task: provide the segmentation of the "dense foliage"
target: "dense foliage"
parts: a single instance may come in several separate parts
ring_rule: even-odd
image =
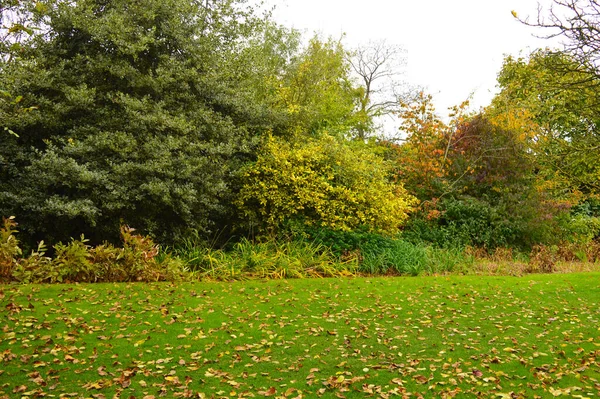
[[[242,3],[212,2],[207,5],[181,0],[137,2],[127,1],[90,1],[75,2],[49,1],[42,22],[46,28],[1,67],[0,82],[13,93],[23,93],[22,106],[36,106],[36,112],[25,113],[7,112],[3,123],[18,135],[4,140],[0,150],[0,214],[18,216],[25,234],[38,239],[66,240],[83,232],[96,242],[106,239],[117,240],[120,223],[132,224],[164,241],[173,241],[192,229],[209,235],[232,211],[225,205],[230,202],[235,171],[249,157],[252,137],[263,123],[260,107],[243,88],[247,66],[236,62],[243,43],[260,28],[261,22]]]
[[[389,179],[389,168],[383,160],[359,142],[353,147],[325,134],[315,138],[298,137],[291,141],[267,137],[256,163],[249,166],[243,174],[245,184],[241,191],[239,200],[241,209],[253,225],[262,231],[275,232],[286,222],[295,220],[308,225],[313,225],[347,231],[363,226],[383,233],[396,234],[409,215],[414,199],[400,184],[392,184]]]
[[[67,244],[58,243],[54,247],[54,258],[47,255],[47,246],[41,241],[35,250],[24,256],[17,237],[17,224],[13,218],[5,218],[0,229],[0,282],[16,281],[23,283],[92,282],[139,282],[174,281],[182,278],[184,271],[182,262],[168,256],[159,256],[159,246],[154,243],[151,238],[138,235],[131,227],[121,226],[122,247],[105,244],[93,247],[88,245],[86,238],[73,239]]]
[[[518,123],[525,126],[541,172],[548,179],[556,182],[555,190],[561,190],[565,193],[589,195],[600,194],[600,160],[597,153],[600,143],[597,127],[600,120],[600,108],[597,97],[598,80],[586,78],[588,73],[583,66],[577,66],[576,61],[569,56],[540,50],[525,58],[507,57],[498,79],[501,91],[491,104],[491,111],[507,123]],[[512,115],[512,120],[508,120],[508,115]]]
[[[450,253],[473,247],[492,254],[500,247],[553,255],[542,245],[593,245],[600,232],[598,132],[600,110],[597,99],[598,74],[594,47],[576,42],[585,38],[565,35],[575,42],[563,51],[539,50],[524,58],[507,57],[498,78],[500,91],[489,106],[477,113],[468,112],[468,102],[454,108],[447,119],[436,113],[430,95],[393,91],[393,100],[382,100],[378,79],[397,75],[390,62],[398,50],[380,45],[349,52],[340,40],[315,36],[306,42],[298,32],[280,26],[245,0],[150,0],[142,3],[131,0],[49,0],[29,2],[15,0],[0,6],[0,129],[0,217],[16,216],[20,224],[18,247],[8,231],[2,250],[6,258],[37,256],[48,280],[61,275],[70,261],[46,261],[54,256],[84,265],[75,279],[93,279],[84,272],[96,248],[118,264],[118,242],[128,234],[121,226],[134,226],[142,235],[177,251],[189,243],[206,248],[207,243],[232,249],[244,259],[259,246],[259,251],[279,250],[279,243],[251,242],[246,239],[287,241],[286,234],[305,242],[297,248],[322,256],[358,262],[357,270],[412,272],[428,269],[440,246]],[[402,142],[377,135],[376,117],[385,114],[400,117]],[[260,274],[257,269],[241,262],[238,269]],[[594,15],[584,15],[590,26],[598,24]],[[317,240],[317,249],[304,246],[307,239]],[[48,257],[38,243],[44,239],[48,246]],[[218,252],[224,263],[231,261],[229,254]],[[210,250],[198,259],[212,259]],[[14,271],[16,265],[0,264]]]

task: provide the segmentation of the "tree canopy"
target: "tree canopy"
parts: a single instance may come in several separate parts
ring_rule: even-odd
[[[60,1],[45,2],[44,30],[22,46],[10,62],[5,62],[0,72],[0,82],[13,93],[22,93],[22,105],[38,107],[35,113],[7,113],[4,123],[19,136],[13,137],[0,148],[0,213],[20,215],[22,228],[34,236],[64,240],[84,232],[97,240],[114,237],[120,223],[129,223],[169,242],[190,229],[209,235],[229,212],[225,205],[232,194],[237,166],[246,160],[259,126],[263,126],[261,107],[243,86],[250,69],[234,61],[243,59],[239,54],[264,23],[241,1],[192,2],[180,0],[137,2],[126,0],[102,1],[86,0],[75,3]]]
[[[500,91],[489,106],[477,113],[468,111],[467,103],[455,107],[447,119],[435,111],[431,96],[405,91],[399,79],[402,50],[378,41],[349,51],[341,39],[313,37],[306,41],[298,31],[281,26],[247,0],[80,0],[42,0],[35,2],[12,0],[0,5],[0,116],[3,130],[0,151],[0,216],[17,216],[24,241],[32,245],[42,239],[52,244],[85,234],[92,242],[118,241],[123,225],[133,226],[163,244],[174,244],[192,236],[209,241],[218,235],[225,241],[249,234],[253,227],[272,236],[295,224],[338,231],[359,230],[375,234],[416,236],[437,244],[456,242],[490,249],[499,246],[525,247],[552,240],[564,215],[582,208],[600,194],[598,65],[595,36],[599,18],[595,1],[555,0],[555,4],[572,12],[562,19],[555,14],[530,24],[556,30],[569,41],[563,50],[539,50],[525,57],[507,57],[498,78]],[[400,118],[402,141],[390,142],[377,133],[377,118],[383,114]]]

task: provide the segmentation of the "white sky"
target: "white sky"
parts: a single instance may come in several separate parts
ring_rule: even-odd
[[[544,32],[524,26],[513,18],[510,10],[515,10],[521,18],[529,15],[533,20],[537,15],[538,0],[323,0],[270,0],[275,6],[274,19],[287,26],[299,29],[309,36],[314,32],[339,38],[342,33],[346,33],[345,46],[351,47],[357,44],[385,39],[387,43],[399,45],[407,51],[406,80],[410,83],[422,86],[433,95],[438,112],[444,116],[448,107],[459,104],[474,92],[472,105],[475,109],[488,105],[495,91],[496,77],[501,67],[505,54],[519,55],[522,50],[526,54],[536,48],[550,46],[550,41],[534,38],[533,34],[540,35]],[[542,6],[547,7],[552,0],[539,0]]]

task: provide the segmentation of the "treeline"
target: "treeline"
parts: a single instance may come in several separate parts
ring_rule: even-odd
[[[600,158],[598,69],[570,51],[541,50],[523,58],[507,57],[498,79],[501,91],[486,109],[473,113],[464,104],[455,108],[447,119],[439,116],[426,94],[394,93],[393,107],[375,103],[370,81],[355,76],[370,59],[355,60],[369,51],[352,52],[336,40],[315,37],[305,42],[298,32],[280,26],[245,1],[133,0],[16,1],[0,7],[3,23],[0,68],[0,139],[0,215],[17,217],[21,246],[32,251],[42,239],[51,246],[84,234],[91,244],[118,243],[122,226],[130,226],[171,248],[193,245],[227,246],[248,239],[262,241],[287,239],[325,242],[329,248],[346,239],[349,245],[335,248],[340,258],[360,249],[361,236],[448,248],[476,247],[492,252],[499,246],[527,251],[539,244],[586,243],[598,238],[600,230]],[[391,112],[402,121],[401,141],[384,137],[378,130],[377,116]]]

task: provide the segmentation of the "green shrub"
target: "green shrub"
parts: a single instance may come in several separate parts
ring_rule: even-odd
[[[289,224],[287,227],[292,234],[309,242],[313,242],[328,248],[338,257],[342,258],[357,250],[361,251],[370,249],[375,250],[389,246],[392,240],[388,237],[369,231],[364,227],[349,231],[336,230],[325,228],[297,225],[299,224]]]
[[[74,239],[68,244],[59,243],[54,246],[55,253],[52,265],[59,277],[58,282],[68,281],[77,282],[92,282],[96,280],[95,265],[90,262],[90,247],[85,243],[89,241],[82,235],[79,241]]]
[[[18,136],[3,134],[0,149],[0,215],[19,215],[21,227],[21,240],[31,246],[41,239],[52,245],[66,242],[82,233],[96,245],[107,240],[118,245],[120,223],[133,225],[165,243],[180,239],[193,229],[209,237],[232,218],[236,171],[253,155],[253,137],[271,126],[271,111],[252,84],[256,81],[264,82],[270,71],[262,69],[271,64],[283,67],[286,59],[280,54],[256,53],[265,46],[256,43],[264,20],[240,0],[204,3],[184,0],[146,0],[142,2],[128,1],[53,1],[31,38],[17,46],[8,46],[0,59],[0,86],[6,91],[23,94],[18,106],[9,101],[0,102],[1,125],[15,132]],[[36,4],[47,2],[11,1],[14,7],[25,13]],[[16,108],[37,107],[35,112],[12,112]]]
[[[405,241],[397,240],[390,240],[386,245],[379,247],[367,247],[361,250],[362,260],[360,267],[360,271],[370,274],[402,274],[417,275],[427,271],[429,261],[427,251],[425,247],[412,244]]]
[[[451,272],[460,265],[468,261],[468,257],[460,250],[453,251],[436,249],[422,243],[414,243],[401,239],[395,239],[361,229],[350,231],[343,231],[327,229],[309,228],[302,229],[297,226],[292,228],[295,234],[305,240],[331,249],[332,253],[342,260],[354,258],[359,260],[359,272],[373,275],[384,274],[390,274],[417,275],[423,273],[430,273]]]
[[[591,241],[596,238],[600,237],[600,216],[596,216],[591,214],[579,212],[576,210],[560,218],[559,223],[561,230],[563,240],[579,243],[586,243]]]
[[[537,243],[550,243],[557,239],[552,232],[556,230],[556,223],[550,211],[546,214],[542,214],[541,209],[531,210],[522,209],[518,212],[513,212],[511,206],[506,203],[495,203],[491,201],[470,197],[448,198],[439,201],[436,210],[439,216],[435,218],[429,218],[422,213],[416,215],[408,221],[401,237],[413,243],[428,243],[440,248],[450,248],[463,249],[469,246],[483,248],[491,252],[496,248],[508,247],[528,251]]]
[[[22,283],[58,282],[62,280],[62,276],[59,271],[53,267],[53,261],[51,257],[46,256],[47,248],[42,240],[38,245],[36,249],[31,252],[28,257],[17,260],[17,263],[11,276],[12,280]]]

